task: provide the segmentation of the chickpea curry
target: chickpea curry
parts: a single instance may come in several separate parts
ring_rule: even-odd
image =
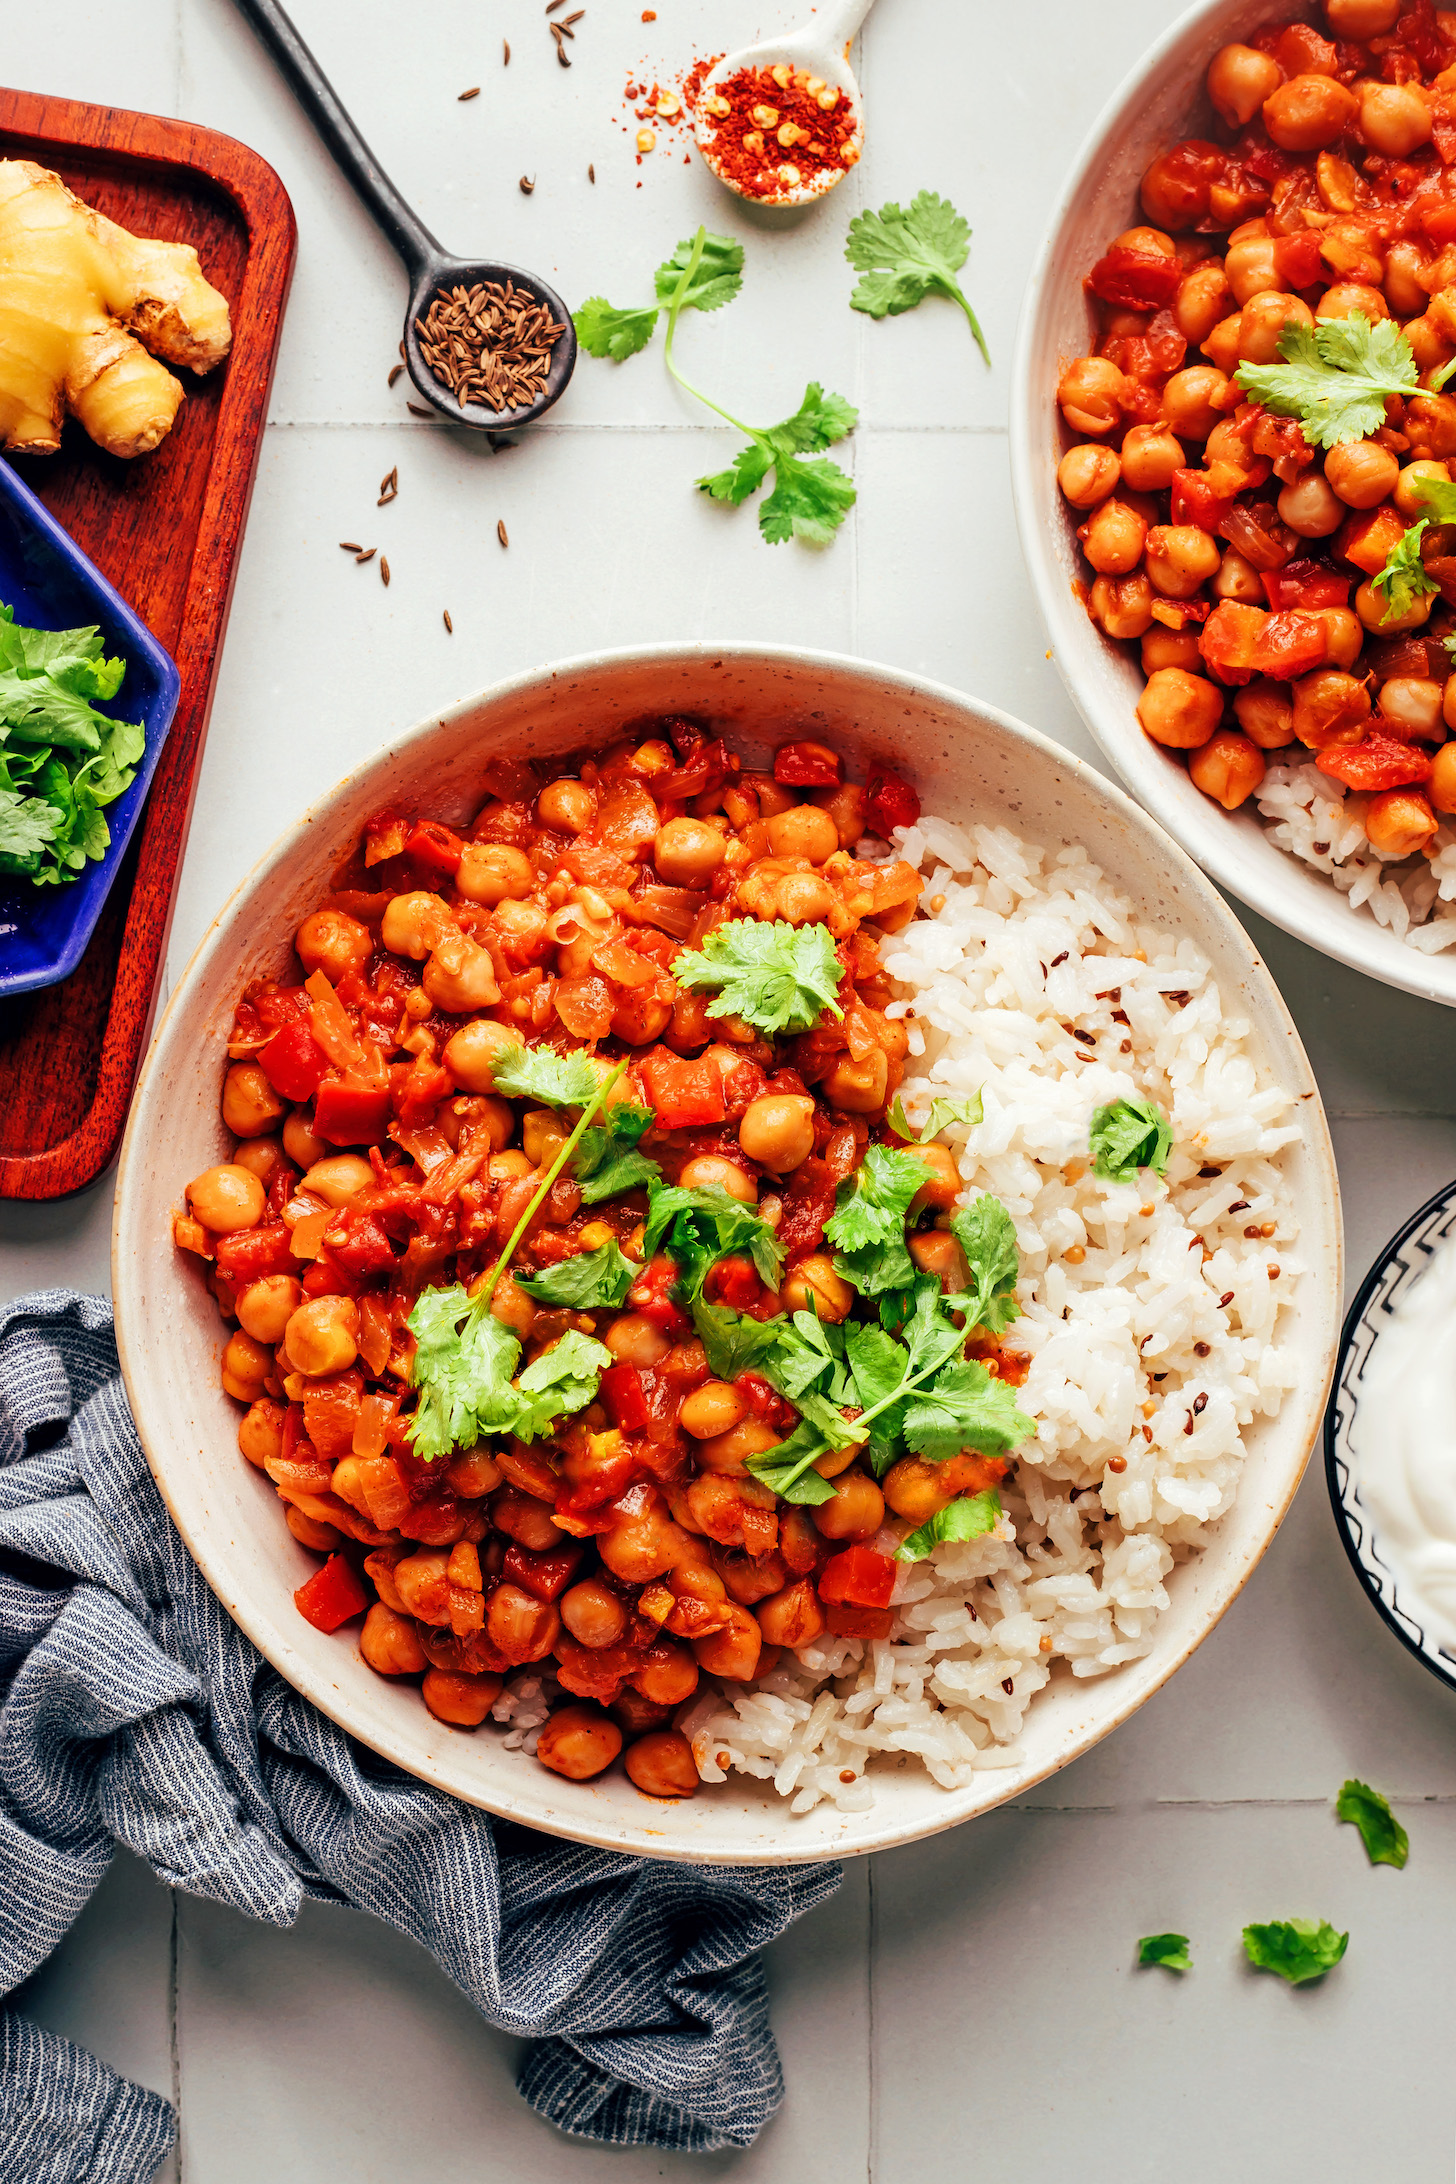
[[[300,978],[255,982],[237,1004],[221,1107],[235,1153],[190,1183],[175,1241],[202,1261],[226,1322],[221,1384],[243,1407],[238,1444],[276,1489],[293,1539],[324,1560],[295,1596],[301,1614],[327,1632],[363,1618],[359,1649],[380,1675],[416,1681],[432,1715],[462,1729],[485,1722],[514,1671],[536,1663],[561,1690],[535,1756],[572,1780],[597,1776],[620,1755],[641,1792],[690,1796],[699,1774],[675,1719],[705,1674],[741,1688],[822,1635],[887,1637],[898,1570],[938,1543],[994,1530],[1010,1454],[1033,1428],[1015,1401],[1025,1362],[1003,1348],[1019,1265],[1010,1217],[993,1197],[967,1198],[941,1130],[979,1117],[979,1101],[938,1101],[917,1134],[899,1096],[909,1047],[878,945],[917,914],[922,880],[888,845],[920,812],[914,789],[887,770],[851,784],[835,751],[801,739],[778,747],[771,772],[752,772],[708,727],[671,719],[549,780],[513,761],[487,771],[488,800],[469,827],[381,810],[294,938]]]
[[[1344,805],[1383,858],[1430,852],[1444,815],[1456,814],[1456,482],[1456,394],[1441,392],[1456,362],[1456,14],[1398,0],[1326,0],[1317,22],[1279,21],[1215,53],[1205,80],[1216,134],[1179,142],[1153,160],[1140,184],[1144,223],[1115,236],[1084,282],[1095,316],[1095,348],[1063,369],[1057,397],[1072,436],[1058,473],[1091,574],[1087,611],[1110,639],[1139,646],[1146,683],[1136,712],[1146,735],[1185,759],[1197,788],[1232,812],[1260,789],[1269,763],[1309,763],[1356,795]]]

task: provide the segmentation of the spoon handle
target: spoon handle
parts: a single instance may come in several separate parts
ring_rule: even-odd
[[[813,24],[815,38],[838,55],[854,38],[874,4],[874,0],[832,0],[816,17]]]
[[[332,155],[406,265],[413,282],[418,280],[431,261],[442,256],[440,245],[396,189],[367,144],[295,26],[277,0],[235,0],[240,12],[267,48]]]

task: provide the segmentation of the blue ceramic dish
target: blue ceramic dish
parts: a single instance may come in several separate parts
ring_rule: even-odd
[[[105,811],[112,839],[104,859],[89,863],[71,883],[41,886],[0,880],[0,997],[56,984],[74,971],[86,949],[134,831],[178,703],[181,681],[174,661],[7,463],[0,459],[0,597],[23,625],[50,630],[93,625],[100,627],[107,654],[124,656],[128,669],[117,698],[98,708],[116,717],[145,723],[146,746],[132,786]]]
[[[1325,1424],[1326,1474],[1338,1530],[1354,1571],[1380,1616],[1400,1641],[1446,1685],[1456,1690],[1456,1659],[1421,1619],[1418,1602],[1402,1593],[1397,1570],[1384,1554],[1370,1514],[1362,1501],[1350,1439],[1368,1359],[1390,1314],[1425,1271],[1435,1250],[1456,1232],[1456,1185],[1455,1181],[1428,1201],[1402,1228],[1379,1255],[1354,1299],[1344,1326],[1334,1386]]]

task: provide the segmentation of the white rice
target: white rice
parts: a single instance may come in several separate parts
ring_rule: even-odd
[[[1348,790],[1312,764],[1270,766],[1257,793],[1258,808],[1275,843],[1328,877],[1354,908],[1363,908],[1412,948],[1431,955],[1456,944],[1456,828],[1444,819],[1429,845],[1430,854],[1401,859],[1386,858],[1370,844],[1362,819],[1367,797]]]
[[[883,1643],[829,1638],[783,1661],[747,1694],[706,1684],[678,1717],[707,1783],[736,1771],[770,1781],[800,1814],[828,1799],[849,1812],[870,1806],[875,1760],[915,1755],[942,1787],[962,1787],[978,1769],[1011,1765],[1027,1708],[1055,1677],[1103,1675],[1150,1652],[1168,1598],[1163,1582],[1234,1503],[1247,1424],[1277,1411],[1295,1372],[1280,1333],[1300,1269],[1292,1207],[1278,1155],[1299,1136],[1290,1094],[1271,1083],[1251,1053],[1248,1020],[1227,1010],[1205,959],[1192,941],[1148,926],[1078,848],[1048,856],[1002,829],[960,828],[927,816],[895,841],[944,904],[884,944],[915,1058],[903,1094],[911,1118],[925,1115],[933,1090],[984,1093],[984,1123],[948,1132],[969,1196],[989,1190],[1012,1211],[1022,1258],[1021,1307],[1007,1343],[1032,1357],[1020,1402],[1038,1428],[1003,1487],[1004,1517],[993,1538],[942,1547],[899,1579],[893,1631]],[[1176,1139],[1165,1182],[1102,1183],[1087,1160],[1089,1118],[1099,1104],[1143,1094],[1169,1112]]]

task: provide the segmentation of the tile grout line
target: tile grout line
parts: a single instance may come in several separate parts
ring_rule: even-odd
[[[587,420],[548,420],[520,429],[519,446],[536,437],[605,435],[670,437],[693,436],[706,432],[731,438],[734,428],[714,423]],[[297,431],[333,432],[337,431],[404,432],[444,437],[453,433],[453,426],[438,426],[414,419],[269,417],[265,429],[270,432]],[[937,436],[1006,438],[1008,428],[998,425],[916,424],[864,421],[856,423],[855,434],[932,437]]]

